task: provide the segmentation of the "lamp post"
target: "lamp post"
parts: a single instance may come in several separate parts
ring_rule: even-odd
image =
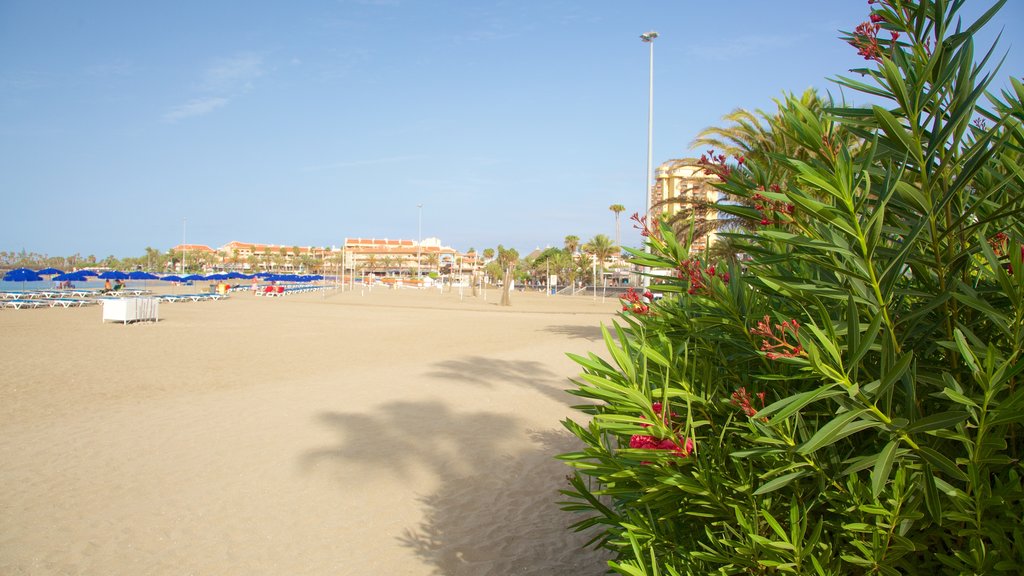
[[[650,31],[640,36],[641,40],[649,45],[649,99],[648,122],[647,164],[646,171],[645,206],[645,217],[649,223],[651,217],[651,195],[653,170],[652,161],[653,129],[653,80],[654,76],[653,55],[654,40],[658,37],[658,33],[654,31]],[[650,278],[645,275],[642,278],[642,286],[646,288],[650,283]],[[648,244],[645,249],[649,254],[650,248]]]
[[[187,218],[183,218],[183,230],[182,253],[182,275],[186,274],[186,253],[186,230]]]
[[[418,204],[418,227],[417,250],[417,277],[422,279],[421,266],[421,255],[422,233],[422,212],[423,204]]]

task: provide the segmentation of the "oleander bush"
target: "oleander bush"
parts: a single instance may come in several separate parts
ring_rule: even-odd
[[[713,153],[704,159],[728,199],[715,207],[749,226],[720,234],[741,256],[716,262],[690,252],[686,238],[677,239],[669,225],[636,217],[649,250],[632,252],[635,263],[649,268],[666,298],[651,303],[650,294],[628,293],[619,322],[605,329],[606,355],[572,356],[582,368],[572,393],[587,400],[575,408],[587,417],[563,422],[584,444],[580,451],[560,456],[573,468],[563,506],[582,515],[575,528],[596,531],[594,543],[615,553],[610,567],[620,574],[1024,574],[1024,384],[1024,227],[1020,218],[1024,205],[1024,84],[1015,79],[997,93],[990,85],[995,49],[976,55],[972,37],[1002,5],[1000,1],[975,22],[960,22],[961,0],[878,0],[871,3],[871,19],[844,37],[865,59],[866,67],[836,81],[846,89],[864,93],[877,105],[861,106],[783,98],[767,132],[744,144],[751,153],[736,159]]]

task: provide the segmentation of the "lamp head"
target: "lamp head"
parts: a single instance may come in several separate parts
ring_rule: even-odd
[[[654,39],[658,37],[658,33],[654,31],[650,31],[641,35],[640,37],[642,41],[648,43],[653,42]]]

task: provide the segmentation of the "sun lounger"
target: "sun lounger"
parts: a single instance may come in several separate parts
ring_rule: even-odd
[[[160,301],[173,303],[174,302],[180,302],[188,299],[181,295],[171,294],[163,294],[155,297]]]
[[[6,307],[18,309],[25,308],[36,308],[48,306],[47,302],[41,300],[25,299],[9,299],[2,302],[3,306]]]
[[[60,306],[64,308],[73,307],[79,307],[98,304],[98,301],[94,300],[83,299],[61,298],[53,298],[46,301],[50,307]]]

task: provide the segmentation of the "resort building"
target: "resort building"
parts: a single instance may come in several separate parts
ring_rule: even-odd
[[[693,158],[685,158],[666,161],[658,166],[656,172],[656,182],[651,192],[652,219],[671,219],[684,211],[688,213],[692,210],[692,217],[697,220],[710,221],[718,220],[719,215],[718,211],[708,206],[720,199],[722,193],[711,184],[718,176],[705,173],[698,160]],[[696,233],[690,249],[693,252],[700,252],[714,242],[714,233]],[[697,226],[698,232],[714,226]]]
[[[414,276],[431,274],[469,273],[483,265],[476,254],[461,254],[451,247],[443,246],[438,238],[427,238],[422,241],[363,238],[346,238],[342,247],[309,247],[251,243],[232,241],[216,249],[203,245],[189,244],[174,246],[169,253],[177,258],[173,269],[180,270],[180,258],[183,254],[188,267],[204,270],[253,272],[272,271],[308,273],[315,272],[357,274],[367,274],[381,276]]]
[[[450,271],[458,272],[466,269],[467,259],[453,248],[441,245],[441,241],[436,238],[428,238],[418,243],[412,240],[352,238],[346,238],[342,248],[345,269],[359,273],[383,276],[422,275],[432,273],[446,273]],[[475,265],[475,256],[472,261]]]
[[[168,261],[167,265],[176,272],[183,272],[186,265],[201,268],[217,260],[217,256],[216,251],[207,245],[191,244],[180,244],[170,249],[169,254],[177,259]]]

